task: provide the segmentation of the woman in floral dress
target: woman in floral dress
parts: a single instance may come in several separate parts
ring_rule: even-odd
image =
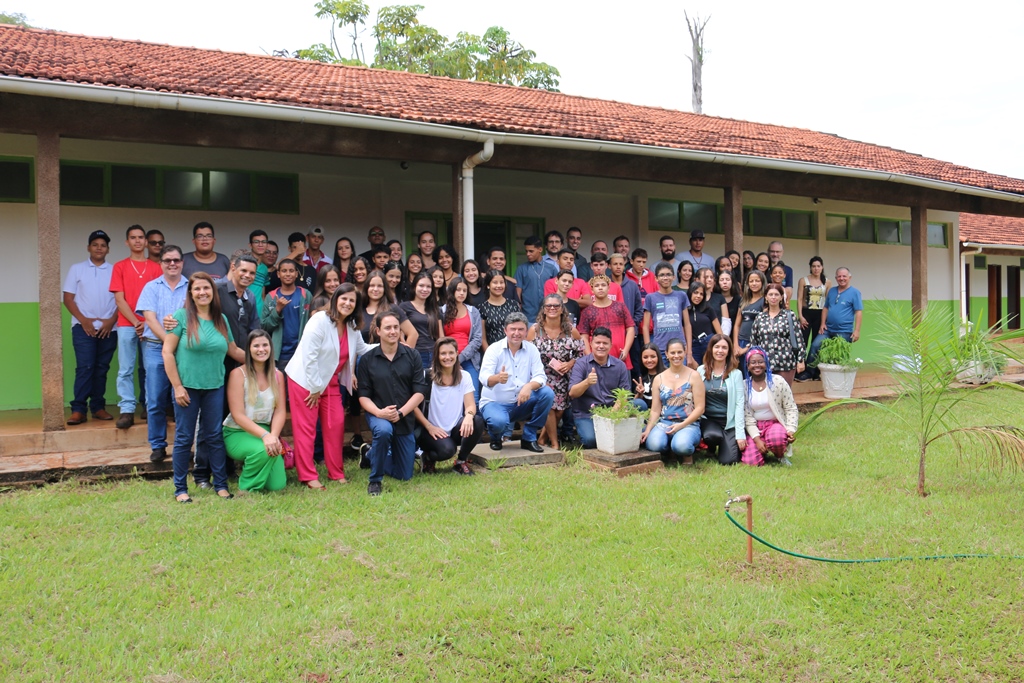
[[[760,346],[767,352],[770,366],[775,374],[784,378],[787,384],[792,385],[796,371],[804,371],[804,356],[803,341],[795,314],[784,306],[785,294],[784,287],[777,283],[772,283],[767,286],[765,294],[766,308],[758,314],[752,326],[750,342],[752,346]]]
[[[555,399],[544,428],[538,436],[538,442],[558,450],[558,423],[569,404],[569,374],[578,358],[583,355],[584,344],[577,330],[573,327],[571,318],[560,295],[556,293],[545,297],[536,323],[532,325],[527,335],[527,341],[535,343],[545,368],[548,386],[554,391]]]

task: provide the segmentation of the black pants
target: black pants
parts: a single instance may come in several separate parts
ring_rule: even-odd
[[[741,456],[735,436],[735,429],[726,429],[726,420],[722,418],[705,417],[700,422],[703,440],[709,447],[709,454],[717,454],[717,461],[723,465],[731,465],[739,462]]]
[[[473,418],[473,431],[469,437],[463,438],[460,433],[461,421],[450,433],[448,437],[436,440],[424,429],[416,441],[423,454],[424,461],[430,461],[435,462],[447,460],[456,455],[456,448],[459,447],[457,461],[466,461],[469,455],[478,444],[485,433],[485,422],[482,416],[478,412]]]
[[[807,329],[801,329],[803,340],[805,353],[809,350],[811,341],[817,335],[820,328],[822,317],[822,310],[818,309],[810,309],[805,307],[800,314],[808,321],[809,325]]]

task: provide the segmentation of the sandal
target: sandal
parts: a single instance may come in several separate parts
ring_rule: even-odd
[[[222,489],[217,491],[218,496],[223,499],[233,499],[234,495],[230,493],[228,489]]]
[[[179,503],[192,503],[193,501],[191,497],[187,493],[184,493],[176,495],[176,501]]]
[[[323,484],[317,479],[314,479],[304,483],[309,489],[318,490],[323,490],[324,488]]]

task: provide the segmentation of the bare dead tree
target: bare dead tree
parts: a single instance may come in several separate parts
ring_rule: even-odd
[[[702,20],[697,14],[692,21],[684,9],[684,13],[692,46],[692,56],[686,57],[691,61],[692,79],[692,108],[694,113],[702,114],[702,70],[705,55],[704,42],[704,31],[707,24],[710,19],[710,15]]]

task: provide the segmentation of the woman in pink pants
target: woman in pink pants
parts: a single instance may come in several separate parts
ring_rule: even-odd
[[[286,369],[288,383],[296,466],[300,482],[313,489],[322,489],[313,457],[317,421],[319,417],[324,447],[324,459],[330,480],[345,483],[342,454],[344,419],[340,388],[355,392],[355,360],[372,347],[364,342],[361,333],[361,298],[353,284],[345,282],[336,289],[326,310],[314,314],[307,323],[294,354]]]
[[[781,376],[772,374],[767,352],[762,347],[752,346],[747,350],[745,361],[748,378],[745,383],[745,429],[748,436],[741,459],[743,463],[756,466],[763,465],[767,456],[773,456],[786,465],[791,464],[789,458],[792,454],[792,446],[798,426],[799,414],[790,386]]]

